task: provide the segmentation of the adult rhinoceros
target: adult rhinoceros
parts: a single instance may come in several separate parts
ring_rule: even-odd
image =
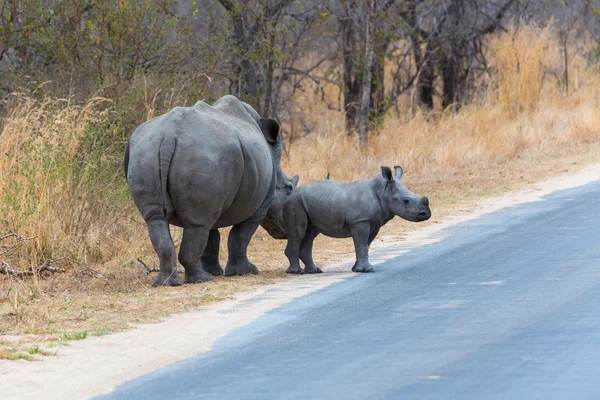
[[[232,226],[228,242],[228,260],[224,273],[228,275],[257,274],[258,270],[247,258],[247,245],[261,222],[272,236],[278,238],[285,237],[281,221],[281,205],[297,184],[298,176],[288,179],[280,167],[282,145],[279,122],[271,119],[262,119],[252,107],[232,96],[224,96],[211,106],[200,101],[192,107],[177,107],[165,114],[144,123],[135,130],[128,143],[125,154],[125,172],[131,195],[147,224],[151,241],[160,260],[160,271],[152,285],[180,285],[181,281],[174,269],[176,262],[176,250],[169,231],[169,224],[184,227],[183,236],[178,258],[185,270],[185,283],[196,283],[211,280],[212,276],[224,274],[218,259],[220,237],[218,228]]]

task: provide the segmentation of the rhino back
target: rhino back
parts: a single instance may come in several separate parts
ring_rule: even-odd
[[[213,107],[200,102],[193,107],[177,107],[168,113],[144,124],[133,133],[130,143],[130,164],[138,160],[135,169],[139,175],[145,175],[143,182],[145,197],[158,197],[154,193],[159,187],[157,174],[158,148],[163,140],[174,139],[175,148],[168,174],[168,193],[173,211],[169,218],[174,223],[184,226],[212,225],[227,226],[243,221],[255,212],[267,197],[273,176],[273,167],[268,146],[257,124],[248,113],[239,112],[240,108],[231,113],[232,107]],[[129,169],[130,179],[134,170],[133,165]]]

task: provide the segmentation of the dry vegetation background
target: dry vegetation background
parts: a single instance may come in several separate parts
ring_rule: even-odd
[[[19,358],[13,335],[30,342],[65,340],[120,330],[140,321],[149,321],[283,278],[288,264],[283,254],[284,242],[271,239],[261,228],[250,243],[250,256],[262,273],[257,276],[216,278],[210,283],[173,288],[150,289],[151,278],[135,259],[140,258],[150,265],[158,265],[145,226],[130,198],[122,173],[122,151],[129,132],[124,130],[111,100],[95,97],[83,104],[42,94],[45,87],[37,87],[10,94],[0,139],[0,233],[15,232],[34,239],[23,243],[9,238],[0,242],[0,252],[17,243],[15,250],[0,257],[4,265],[21,270],[63,257],[54,264],[66,271],[23,278],[0,275],[0,332],[4,357]],[[318,92],[306,92],[297,104],[316,126],[311,134],[287,144],[282,166],[289,175],[299,173],[301,184],[323,178],[330,170],[332,179],[346,181],[372,177],[382,165],[402,165],[406,171],[404,181],[411,190],[430,197],[434,217],[426,224],[434,224],[450,212],[470,207],[476,200],[551,175],[558,174],[600,160],[600,76],[596,67],[577,55],[570,63],[570,92],[566,94],[551,71],[561,70],[560,49],[551,29],[525,27],[490,37],[489,61],[500,73],[479,83],[487,88],[481,99],[455,113],[439,111],[420,113],[407,94],[398,109],[371,135],[369,148],[360,147],[355,138],[346,136],[343,113],[326,110]],[[145,101],[139,111],[146,119],[155,116],[155,110],[192,103],[197,100],[175,94],[161,97],[160,107],[151,85],[140,78],[139,87]],[[319,237],[315,247],[317,262],[323,263],[351,253],[351,241]],[[418,225],[394,220],[380,234],[401,238],[404,232]],[[326,88],[328,96],[337,96],[334,88]],[[177,245],[182,233],[173,228]],[[226,240],[222,240],[222,256],[226,255]]]

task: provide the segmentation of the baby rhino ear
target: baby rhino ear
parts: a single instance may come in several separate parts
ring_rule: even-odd
[[[394,167],[395,171],[395,177],[399,179],[400,179],[403,174],[403,170],[401,166],[396,166]]]
[[[261,129],[266,140],[271,143],[275,143],[278,142],[280,130],[280,125],[277,121],[273,119],[266,118],[261,120]]]
[[[382,174],[384,178],[391,181],[393,178],[392,172],[390,168],[386,166],[381,166]]]
[[[298,183],[299,179],[299,175],[295,174],[297,175],[293,175],[295,176],[291,178],[292,183],[294,187],[296,187]]]

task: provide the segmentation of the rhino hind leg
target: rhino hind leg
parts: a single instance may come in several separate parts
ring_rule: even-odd
[[[170,234],[168,221],[162,219],[154,219],[147,222],[148,229],[152,244],[159,258],[160,264],[160,270],[152,285],[155,287],[160,286],[180,286],[182,283],[175,268],[176,264],[176,253],[174,244]]]
[[[312,256],[313,244],[315,239],[319,234],[319,232],[309,221],[307,230],[305,235],[300,244],[300,252],[299,256],[302,261],[305,265],[304,272],[308,274],[322,273],[321,268],[317,267],[314,262]]]
[[[182,241],[179,254],[179,261],[184,266],[185,272],[185,283],[200,283],[212,280],[212,275],[204,270],[202,264],[201,259],[208,241],[209,235],[209,229],[205,227],[200,226],[198,227],[184,227]]]
[[[247,247],[252,237],[259,225],[259,219],[252,218],[235,225],[234,225],[230,232],[228,240],[228,261],[224,273],[225,276],[252,274],[258,274],[258,270],[256,266],[249,261],[247,257]]]
[[[218,229],[211,229],[209,233],[207,244],[201,259],[202,266],[204,270],[214,276],[218,276],[223,275],[224,271],[219,262],[220,234]]]
[[[284,210],[284,222],[287,234],[288,234],[288,242],[285,250],[285,254],[289,261],[290,265],[286,271],[287,273],[294,274],[304,274],[305,270],[301,268],[299,259],[300,255],[301,244],[307,232],[308,224],[308,218],[304,209],[298,201],[294,203],[286,204]]]

